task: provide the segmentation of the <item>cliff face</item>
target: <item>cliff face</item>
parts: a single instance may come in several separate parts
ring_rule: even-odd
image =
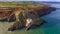
[[[41,25],[42,23],[45,23],[45,20],[44,20],[40,18],[43,15],[49,14],[51,11],[55,10],[57,8],[52,7],[48,5],[45,5],[45,4],[27,4],[26,3],[22,5],[23,7],[20,6],[19,7],[10,7],[14,9],[11,12],[10,15],[8,15],[9,13],[8,13],[9,11],[6,12],[3,11],[3,13],[2,16],[5,16],[8,15],[7,18],[9,20],[11,14],[13,15],[13,13],[16,19],[16,22],[13,25],[12,24],[10,28],[8,28],[8,31],[13,31],[17,29],[23,28],[22,27],[26,27],[26,30],[28,30],[30,27],[35,27],[35,26]],[[29,19],[32,19],[33,23],[29,23],[26,20],[29,18]],[[28,24],[27,27],[26,24]],[[1,10],[0,12],[2,12]],[[4,15],[4,14],[6,14]],[[0,13],[1,14],[1,13]],[[8,14],[7,14],[8,13]],[[1,16],[0,16],[1,17]],[[40,17],[39,16],[40,16]],[[12,19],[12,18],[11,18]]]
[[[39,16],[48,14],[52,11],[56,10],[56,8],[54,7],[52,7],[48,5],[40,5],[42,6],[35,4],[38,6],[36,7],[29,7],[28,9],[33,12],[36,13],[38,14],[36,15],[40,15]]]
[[[57,8],[52,7],[48,5],[45,5],[45,4],[32,3],[32,2],[20,2],[20,3],[14,2],[14,3],[12,2],[11,3],[6,3],[5,1],[4,3],[0,3],[1,6],[0,6],[0,20],[2,20],[2,18],[5,19],[7,17],[8,20],[8,16],[10,16],[11,14],[13,14],[13,13],[17,13],[17,10],[19,13],[20,11],[29,11],[37,14],[37,15],[41,16],[41,15],[44,15],[49,13]],[[5,3],[5,4],[4,3]],[[16,4],[15,3],[16,3]],[[1,7],[2,6],[2,7]],[[27,10],[28,9],[28,10]],[[10,13],[11,12],[11,13]]]
[[[26,27],[26,31],[27,30],[30,28],[37,27],[42,24],[46,22],[46,21],[40,18],[42,14],[43,15],[47,14],[54,10],[56,9],[53,7],[47,6],[43,5],[45,6],[40,7],[42,6],[33,7],[35,6],[31,7],[26,7],[26,10],[24,11],[20,11],[20,15],[18,16],[20,16],[19,20],[21,20],[19,22],[15,22],[9,29],[8,27],[8,31],[13,31],[17,29],[19,29],[23,27]],[[33,23],[31,24],[27,23],[26,20],[27,19],[29,18],[33,20]],[[27,26],[25,25],[28,24]],[[22,13],[21,14],[21,12],[22,12]],[[39,16],[40,16],[40,17],[39,18]]]

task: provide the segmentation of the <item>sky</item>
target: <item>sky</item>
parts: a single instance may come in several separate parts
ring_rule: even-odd
[[[60,0],[0,0],[1,1],[5,1],[3,2],[7,1],[11,1],[9,2],[14,1],[47,1],[56,2],[60,2]]]

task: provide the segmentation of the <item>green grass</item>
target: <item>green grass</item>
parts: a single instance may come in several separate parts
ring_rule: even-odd
[[[0,2],[0,7],[23,7],[24,5],[33,4],[30,2]]]

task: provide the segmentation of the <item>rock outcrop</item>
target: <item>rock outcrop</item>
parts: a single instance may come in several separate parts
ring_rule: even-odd
[[[45,23],[45,20],[41,19],[40,17],[44,15],[51,13],[50,12],[55,10],[57,8],[52,7],[48,5],[42,4],[27,4],[25,5],[24,3],[23,7],[18,7],[12,8],[13,7],[9,8],[4,8],[0,9],[1,10],[0,13],[0,19],[1,21],[4,17],[4,19],[7,18],[9,22],[9,18],[13,15],[15,16],[16,20],[16,21],[13,25],[12,24],[10,28],[8,28],[8,31],[13,31],[17,29],[22,29],[20,28],[26,27],[26,30],[30,29],[28,28],[36,27],[42,24],[43,23]],[[27,19],[29,19],[28,21],[27,23]],[[10,10],[11,9],[11,12]],[[2,11],[3,11],[3,12],[2,13]],[[2,19],[2,17],[3,17],[3,18]],[[11,17],[11,19],[12,19],[12,18]],[[30,20],[31,20],[31,21],[30,22]]]

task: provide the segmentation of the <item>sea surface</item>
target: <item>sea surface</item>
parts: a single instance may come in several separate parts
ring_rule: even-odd
[[[44,4],[47,4],[57,8],[56,11],[54,11],[47,15],[40,17],[43,19],[47,21],[48,22],[44,24],[37,28],[29,30],[30,31],[25,31],[25,28],[18,30],[12,31],[14,32],[7,31],[7,29],[11,26],[8,26],[12,24],[11,23],[5,22],[0,22],[0,34],[60,34],[60,3],[49,3],[45,2]],[[39,3],[40,3],[40,2],[39,1]],[[58,10],[58,8],[59,8],[59,9]]]

